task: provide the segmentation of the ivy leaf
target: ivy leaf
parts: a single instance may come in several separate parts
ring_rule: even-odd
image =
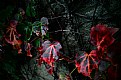
[[[30,40],[30,39],[32,35],[32,23],[31,22],[27,22],[26,28],[24,28],[25,34],[25,40]]]
[[[44,53],[43,53],[41,57],[42,57],[45,62],[47,62],[47,65],[48,63],[51,67],[52,65],[58,58],[58,55],[60,54],[58,54],[60,49],[62,48],[61,44],[59,42],[55,41],[52,43],[48,40],[46,41],[42,44],[43,50]]]
[[[97,51],[95,50],[93,50],[89,53],[85,52],[80,55],[82,56],[78,56],[80,57],[76,59],[78,60],[75,60],[75,63],[77,64],[75,64],[77,68],[79,73],[81,73],[86,76],[90,77],[90,75],[93,69],[99,68],[98,67],[98,65],[99,61],[97,55]]]
[[[55,41],[54,41],[51,43],[48,39],[46,42],[45,40],[41,47],[38,48],[38,50],[40,54],[39,59],[37,59],[38,64],[41,66],[42,62],[46,62],[48,65],[47,69],[46,67],[48,73],[51,74],[53,73],[54,63],[58,58],[59,54],[58,54],[60,49],[62,48],[61,44],[59,42]]]
[[[33,44],[34,44],[34,46],[38,48],[38,46],[39,48],[41,44],[40,40],[41,42],[40,38],[39,38],[35,40]]]
[[[32,35],[32,23],[31,22],[27,22],[27,21],[23,23],[19,23],[17,26],[17,28],[18,32],[22,35],[21,39],[22,37],[22,40],[27,41],[28,39],[29,41]]]
[[[35,33],[38,37],[40,34],[42,23],[39,21],[35,21],[32,25],[32,29],[33,33]]]
[[[42,25],[48,25],[49,24],[48,19],[49,18],[43,17],[42,16],[41,21]]]
[[[27,52],[27,56],[32,57],[31,50],[32,47],[30,43],[27,43],[26,52]]]
[[[34,5],[33,7],[32,3],[31,3],[27,5],[26,11],[26,15],[30,17],[35,17],[36,13],[35,12]]]
[[[47,18],[46,17],[42,17],[41,20],[42,25],[41,28],[41,33],[43,37],[45,34],[45,37],[48,30],[48,26],[47,26],[49,23]]]
[[[95,46],[97,46],[98,50],[104,52],[105,49],[113,43],[115,39],[112,37],[114,33],[118,31],[118,28],[109,28],[104,25],[99,24],[97,25],[96,26],[91,28],[90,36],[91,40],[91,43]]]
[[[20,37],[22,35],[18,34],[18,33],[16,29],[16,28],[18,21],[14,20],[12,20],[11,19],[10,24],[7,29],[5,35],[5,40],[9,43],[13,45],[15,45],[19,42],[17,42],[17,37]]]

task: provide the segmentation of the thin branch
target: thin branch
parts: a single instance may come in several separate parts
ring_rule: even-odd
[[[89,16],[83,15],[79,13],[77,13],[73,14],[86,19],[92,20],[92,16]]]
[[[48,18],[49,20],[56,19],[63,17],[64,16],[58,16],[56,17]]]
[[[50,32],[48,33],[52,33],[63,32],[70,32],[70,30],[56,30],[58,31]]]

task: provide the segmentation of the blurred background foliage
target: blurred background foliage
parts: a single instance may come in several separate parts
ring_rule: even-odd
[[[0,3],[0,80],[56,80],[59,78],[56,76],[60,75],[66,77],[65,73],[70,73],[75,67],[73,63],[69,63],[66,61],[59,62],[56,64],[58,75],[56,72],[55,74],[56,78],[52,76],[48,76],[46,75],[50,75],[43,71],[45,70],[43,66],[40,70],[37,66],[36,59],[35,59],[37,55],[35,50],[38,45],[37,46],[36,42],[31,43],[36,47],[32,48],[32,53],[34,56],[31,60],[30,58],[25,56],[27,54],[18,55],[16,50],[12,49],[12,46],[8,44],[6,46],[2,45],[4,42],[2,38],[4,33],[5,28],[6,28],[9,23],[8,22],[12,19],[16,19],[20,22],[18,26],[17,27],[17,31],[22,35],[21,40],[28,41],[32,41],[30,40],[36,36],[36,35],[32,33],[32,23],[36,21],[40,21],[40,18],[44,16],[48,18],[49,22],[49,34],[51,39],[57,40],[62,44],[63,48],[62,52],[64,56],[68,56],[71,60],[74,60],[76,53],[80,51],[80,50],[91,51],[89,50],[96,48],[91,45],[89,40],[90,30],[91,27],[99,23],[102,23],[107,25],[110,27],[120,28],[121,24],[121,1],[119,0],[1,0]],[[106,80],[110,79],[111,75],[106,74],[107,72],[107,67],[109,67],[109,63],[104,61],[100,64],[100,70],[98,74],[97,72],[95,77],[93,73],[92,72],[92,77],[96,80]],[[76,69],[72,74],[72,76],[71,76],[73,80],[89,80],[89,78],[85,77],[81,74],[79,74]],[[121,68],[120,70],[121,64],[119,63],[118,64],[119,66],[115,70],[118,76],[115,80],[119,80],[121,79],[119,76],[121,73]],[[113,36],[115,37],[117,41],[121,41],[121,31],[119,28],[119,31]],[[19,13],[19,8],[21,8],[25,11],[25,15],[23,18]],[[117,60],[121,61],[120,60],[121,56],[120,53],[116,55]],[[58,31],[60,30],[69,30],[65,32],[63,31]],[[44,74],[39,75],[41,71]],[[63,77],[62,80],[64,80]],[[106,65],[101,65],[104,64]]]

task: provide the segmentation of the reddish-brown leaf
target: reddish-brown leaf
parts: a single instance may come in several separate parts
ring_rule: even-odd
[[[104,25],[99,24],[91,28],[90,36],[91,40],[91,43],[95,46],[97,46],[97,49],[100,51],[104,52],[105,49],[113,43],[115,39],[112,37],[113,34],[118,31],[118,28],[109,28]]]
[[[21,35],[17,33],[16,28],[18,22],[16,20],[12,20],[11,19],[10,24],[8,27],[5,35],[5,39],[7,43],[14,45],[17,43],[18,43],[16,37],[20,37]]]
[[[27,56],[32,57],[31,50],[30,52],[31,48],[31,47],[30,43],[27,43],[27,49],[26,47],[27,55]]]
[[[42,58],[42,60],[51,66],[52,66],[55,61],[59,59],[58,58],[59,54],[58,54],[60,49],[62,48],[60,43],[56,41],[55,41],[52,43],[48,40],[46,41],[42,44],[42,47],[38,48],[38,50],[40,54],[40,58]]]
[[[85,53],[87,52],[82,53],[80,57],[79,55],[79,59],[78,57],[76,61],[75,59],[76,66],[78,70],[78,72],[84,74],[82,75],[89,76],[90,78],[90,73],[91,73],[93,69],[98,68],[98,65],[99,61],[97,55],[97,51],[95,50],[93,50],[89,53]]]

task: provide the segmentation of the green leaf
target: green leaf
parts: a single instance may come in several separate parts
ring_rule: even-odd
[[[27,22],[27,25],[25,29],[24,27],[25,33],[25,40],[30,40],[30,39],[32,35],[32,26],[31,22]]]
[[[49,39],[49,35],[48,31],[44,37],[43,35],[43,39]]]
[[[42,23],[39,21],[35,21],[32,25],[32,30],[35,34],[36,32],[37,31],[41,31],[41,29]]]
[[[28,39],[29,41],[32,35],[32,23],[30,22],[23,22],[25,23],[20,23],[17,27],[18,33],[22,34],[23,35],[22,40],[27,41]]]
[[[26,11],[26,15],[30,17],[35,17],[36,14],[35,11],[34,7],[30,2],[27,6]]]
[[[26,9],[26,15],[30,17],[31,15],[29,4]]]
[[[34,42],[34,43],[36,47],[40,47],[40,37],[38,40],[37,38]]]

